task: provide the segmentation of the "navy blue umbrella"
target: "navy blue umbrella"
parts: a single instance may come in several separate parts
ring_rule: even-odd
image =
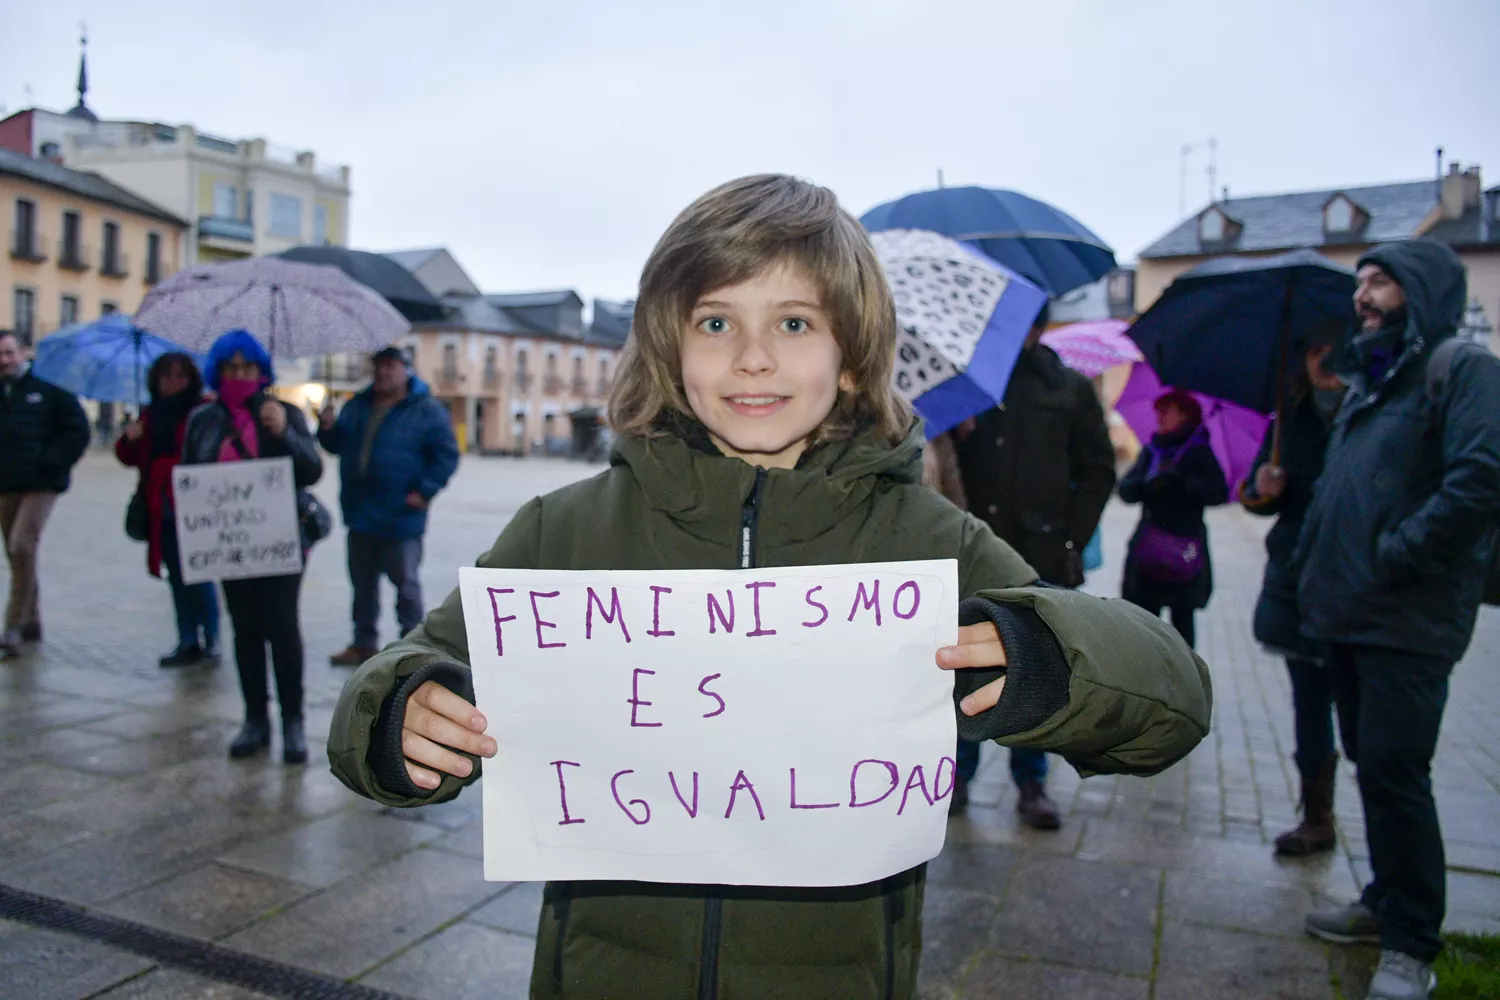
[[[1212,259],[1180,274],[1128,331],[1163,384],[1214,396],[1267,414],[1278,409],[1289,377],[1295,370],[1300,355],[1310,343],[1334,342],[1355,325],[1352,299],[1355,283],[1354,272],[1311,250],[1298,250],[1266,258],[1226,257]]]
[[[1116,266],[1113,251],[1101,239],[1068,214],[1048,204],[1013,191],[961,186],[920,192],[874,207],[860,219],[870,233],[894,229],[928,230],[976,245],[985,255],[1033,282],[1054,298],[1104,277]]]

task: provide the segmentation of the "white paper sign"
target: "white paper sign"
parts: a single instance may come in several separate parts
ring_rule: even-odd
[[[184,582],[190,584],[207,581],[292,574],[302,570],[302,554],[291,459],[280,458],[176,467],[172,473],[177,529]]]
[[[688,883],[805,886],[864,884],[905,870],[940,853],[955,775],[952,675],[935,667],[935,651],[956,641],[958,604],[956,560],[725,571],[529,571],[464,568],[460,581],[477,702],[500,749],[483,767],[484,868],[487,880],[633,880]]]

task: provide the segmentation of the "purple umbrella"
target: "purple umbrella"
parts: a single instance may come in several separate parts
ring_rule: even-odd
[[[1135,344],[1126,334],[1129,324],[1123,320],[1108,319],[1096,321],[1078,322],[1050,330],[1042,336],[1041,343],[1056,351],[1066,365],[1089,378],[1093,378],[1114,367],[1142,360],[1143,356]]]
[[[263,257],[184,269],[156,286],[146,297],[135,316],[136,325],[194,351],[205,352],[219,335],[231,329],[246,329],[266,345],[272,356],[287,358],[379,350],[408,332],[411,324],[382,297],[335,267]]]
[[[1231,496],[1237,498],[1240,484],[1254,471],[1252,467],[1270,420],[1269,416],[1211,396],[1193,392],[1193,396],[1203,410],[1203,423],[1208,431],[1211,448],[1231,488]],[[1115,408],[1143,444],[1149,442],[1156,429],[1155,401],[1169,389],[1163,386],[1152,369],[1145,362],[1137,362]]]

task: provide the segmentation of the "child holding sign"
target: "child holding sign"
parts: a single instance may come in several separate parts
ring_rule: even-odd
[[[533,501],[520,510],[479,566],[518,569],[711,569],[957,559],[963,603],[959,645],[937,651],[937,668],[954,669],[959,733],[1060,753],[1083,772],[1155,773],[1182,758],[1207,733],[1211,697],[1206,667],[1165,623],[1129,604],[1038,586],[1037,574],[982,524],[920,484],[923,433],[891,384],[897,326],[890,291],[864,232],[827,190],[782,175],[732,181],[700,198],[673,222],[644,267],[631,340],[621,361],[609,415],[619,437],[611,469],[592,479]],[[920,866],[876,883],[828,889],[610,882],[548,884],[530,990],[533,997],[634,998],[745,996],[832,998],[910,998],[915,989],[925,868]],[[415,806],[448,800],[478,776],[480,759],[497,751],[473,702],[461,600],[457,591],[418,628],[366,663],[345,685],[327,747],[334,773],[351,788],[390,806]],[[829,704],[829,726],[860,727]],[[568,726],[568,705],[557,705],[556,723]]]

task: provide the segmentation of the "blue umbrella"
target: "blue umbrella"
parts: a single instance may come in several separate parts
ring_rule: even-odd
[[[1162,383],[1220,398],[1266,414],[1278,409],[1298,357],[1310,342],[1332,342],[1352,328],[1356,319],[1351,300],[1356,282],[1352,271],[1309,249],[1260,258],[1223,257],[1210,260],[1180,274],[1128,331]]]
[[[1105,276],[1116,266],[1112,248],[1072,217],[1051,205],[1013,191],[961,186],[920,192],[875,207],[860,219],[870,233],[893,229],[921,229],[935,232],[976,245],[987,256],[1034,283],[1054,298]]]
[[[32,371],[37,377],[83,397],[104,402],[130,402],[142,405],[150,401],[145,375],[152,363],[163,354],[184,351],[178,345],[135,327],[129,316],[114,313],[92,323],[73,326],[44,337],[38,344]]]

